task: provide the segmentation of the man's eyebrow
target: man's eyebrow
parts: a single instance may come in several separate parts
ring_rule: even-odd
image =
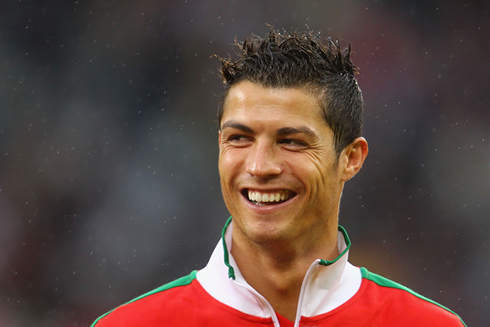
[[[302,127],[287,127],[281,128],[277,131],[277,135],[280,136],[285,136],[293,134],[303,133],[309,136],[316,138],[318,138],[318,136],[314,131],[309,128],[305,126],[300,126]]]
[[[252,134],[253,133],[254,133],[253,129],[243,124],[233,121],[226,121],[220,128],[220,130],[226,129],[227,128],[231,128],[240,130],[243,132]]]
[[[311,129],[305,126],[298,127],[284,127],[277,130],[277,135],[282,137],[285,136],[302,133],[314,138],[319,139],[318,135]],[[234,121],[226,121],[220,128],[221,131],[227,128],[231,128],[240,130],[245,133],[253,134],[254,130],[248,126],[238,122]]]

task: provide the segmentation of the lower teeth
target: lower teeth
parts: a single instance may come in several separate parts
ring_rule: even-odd
[[[276,204],[282,203],[284,201],[278,202],[263,202],[251,201],[254,205],[261,206],[271,205]]]

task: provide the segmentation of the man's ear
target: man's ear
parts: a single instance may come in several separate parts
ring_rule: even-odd
[[[339,159],[339,163],[343,165],[342,170],[342,181],[346,181],[352,178],[358,173],[362,166],[365,160],[368,153],[368,144],[366,140],[362,137],[357,137],[352,143],[345,147],[341,154]]]

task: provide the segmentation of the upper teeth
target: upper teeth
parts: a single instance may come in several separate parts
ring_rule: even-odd
[[[255,191],[250,191],[249,189],[248,193],[248,197],[250,201],[261,202],[276,202],[283,201],[289,199],[290,192],[286,190],[287,191],[282,191],[271,193],[263,193]]]

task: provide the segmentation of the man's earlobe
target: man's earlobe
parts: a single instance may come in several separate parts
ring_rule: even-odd
[[[366,140],[362,137],[358,137],[342,151],[341,156],[341,161],[343,158],[344,162],[342,181],[346,181],[350,179],[356,175],[360,170],[367,156],[368,152],[368,144]]]

